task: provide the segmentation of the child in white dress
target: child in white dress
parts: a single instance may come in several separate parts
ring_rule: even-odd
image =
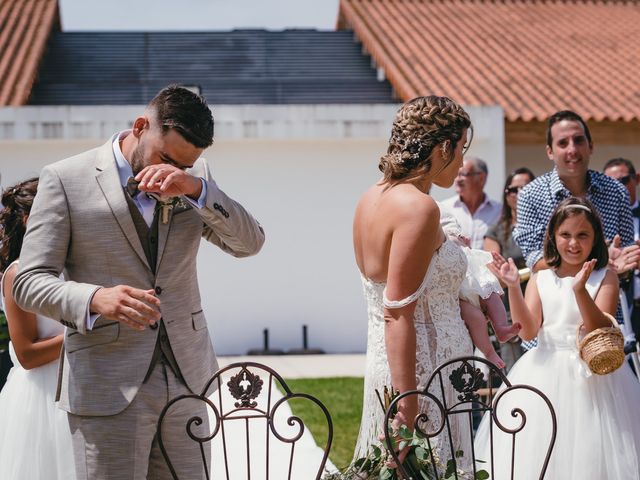
[[[606,375],[593,375],[580,357],[576,342],[578,325],[584,323],[583,335],[598,328],[612,325],[604,313],[615,314],[619,291],[617,275],[608,269],[608,253],[600,221],[591,204],[585,200],[572,197],[560,203],[551,218],[544,241],[544,258],[551,269],[539,271],[530,279],[524,298],[520,288],[517,268],[511,258],[508,262],[495,253],[495,262],[488,267],[508,286],[512,317],[522,324],[520,336],[526,341],[538,336],[539,346],[525,353],[509,372],[508,379],[513,384],[526,384],[537,388],[547,396],[553,405],[557,419],[557,436],[545,479],[593,479],[624,480],[640,478],[640,386],[626,362],[617,370]],[[551,436],[551,416],[542,401],[526,395],[522,389],[506,393],[496,412],[496,418],[512,429],[521,422],[522,416],[510,414],[516,406],[526,414],[526,425],[519,434],[515,448],[514,477],[519,480],[538,479]],[[493,480],[510,479],[512,436],[493,425]],[[476,459],[487,461],[491,459],[489,417],[485,415],[475,438]]]
[[[460,286],[460,304],[461,316],[465,323],[475,346],[480,350],[485,357],[499,368],[505,368],[505,364],[494,348],[487,331],[487,317],[491,323],[497,339],[501,342],[505,342],[517,335],[520,329],[520,323],[508,324],[507,313],[501,298],[504,293],[497,279],[489,270],[486,265],[494,261],[491,253],[481,250],[469,248],[467,239],[462,236],[461,229],[455,218],[446,209],[441,209],[440,223],[446,236],[460,245],[467,259],[467,269],[465,277]]]
[[[0,297],[7,319],[11,339],[10,354],[14,365],[0,394],[0,477],[8,479],[51,480],[73,480],[75,476],[71,436],[66,414],[55,405],[58,360],[63,342],[64,327],[54,320],[24,311],[16,304],[12,294],[12,286],[17,270],[17,257],[20,251],[30,209],[36,193],[38,178],[26,181],[6,190],[2,197],[4,208],[0,214],[0,267],[4,272],[0,285]]]

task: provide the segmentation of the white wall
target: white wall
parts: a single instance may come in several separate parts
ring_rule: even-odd
[[[324,30],[333,30],[336,24],[339,0],[181,0],[177,2],[173,0],[59,0],[59,6],[63,31],[196,31],[229,30],[244,28],[279,30],[287,28],[308,28]]]
[[[262,347],[262,328],[269,328],[272,348],[288,349],[301,347],[301,327],[308,324],[310,345],[331,352],[363,352],[366,344],[366,314],[359,276],[352,254],[351,224],[354,207],[360,194],[380,177],[376,166],[380,156],[385,150],[396,105],[377,106],[217,107],[213,109],[219,127],[214,146],[205,153],[220,187],[254,214],[264,226],[267,238],[263,251],[253,258],[236,259],[203,242],[199,254],[199,277],[204,309],[210,324],[214,344],[219,353],[232,354]],[[3,187],[37,173],[43,165],[101,144],[106,138],[85,138],[42,139],[43,134],[66,136],[91,135],[128,123],[142,107],[44,107],[24,107],[19,109],[0,109],[0,153],[0,169]],[[476,130],[472,153],[490,160],[496,183],[500,172],[504,172],[504,155],[502,113],[499,108],[470,109]],[[441,199],[453,193],[441,190],[434,194]]]

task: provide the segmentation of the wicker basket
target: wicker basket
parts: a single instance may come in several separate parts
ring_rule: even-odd
[[[584,336],[584,338],[580,339],[580,331],[584,324],[580,324],[577,331],[576,340],[577,345],[581,358],[585,361],[589,368],[594,374],[603,375],[610,373],[618,369],[623,363],[625,358],[624,349],[624,337],[614,317],[609,314],[605,313],[614,326],[598,328]]]

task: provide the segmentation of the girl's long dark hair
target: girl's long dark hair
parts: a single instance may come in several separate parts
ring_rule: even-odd
[[[15,260],[19,257],[24,235],[26,231],[26,221],[31,209],[37,190],[38,182],[38,178],[32,178],[8,188],[3,192],[1,201],[4,208],[0,212],[0,272],[4,272],[7,267]]]
[[[606,267],[609,259],[608,250],[606,243],[600,218],[594,206],[587,200],[576,197],[569,197],[561,202],[553,212],[546,231],[543,244],[543,253],[546,263],[551,267],[559,267],[562,260],[556,244],[555,235],[556,230],[567,218],[582,214],[590,224],[594,232],[594,241],[592,249],[587,260],[596,259],[595,269],[600,269]]]

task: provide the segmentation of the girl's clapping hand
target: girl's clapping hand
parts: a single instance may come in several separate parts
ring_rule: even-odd
[[[587,280],[593,271],[597,262],[595,258],[584,263],[581,269],[574,278],[573,288],[574,292],[580,291],[585,289]]]
[[[512,258],[506,259],[503,256],[496,252],[492,252],[493,262],[487,264],[487,268],[501,281],[509,287],[520,286],[520,279],[518,270]]]

